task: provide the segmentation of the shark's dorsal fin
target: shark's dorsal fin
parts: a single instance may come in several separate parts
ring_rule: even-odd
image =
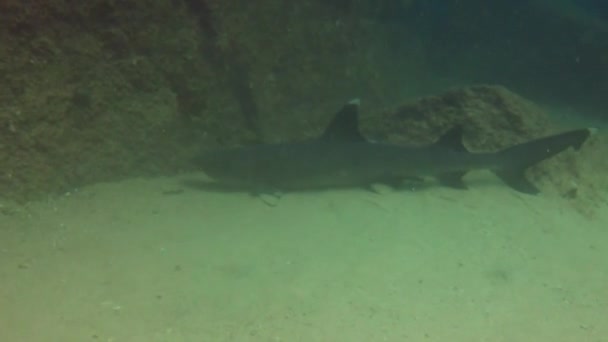
[[[463,131],[461,126],[457,125],[450,129],[446,132],[437,140],[436,145],[456,151],[468,152],[462,141]]]
[[[367,141],[365,139],[359,130],[358,121],[358,111],[360,103],[359,99],[354,99],[345,104],[342,108],[334,117],[326,129],[321,137],[322,140],[329,141]]]

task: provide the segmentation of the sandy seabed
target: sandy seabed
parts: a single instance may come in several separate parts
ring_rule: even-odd
[[[334,341],[536,341],[608,341],[608,208],[600,209],[593,218],[583,217],[564,200],[545,195],[531,196],[517,194],[489,175],[481,174],[468,192],[432,186],[421,191],[383,191],[379,194],[359,189],[287,194],[271,206],[267,202],[244,193],[205,192],[182,185],[183,177],[129,181],[91,186],[53,200],[29,204],[18,212],[0,217],[0,342],[74,341]]]

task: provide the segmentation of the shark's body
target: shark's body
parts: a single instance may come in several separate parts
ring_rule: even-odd
[[[466,188],[461,177],[470,170],[488,169],[494,172],[510,186],[516,190],[527,193],[537,193],[538,189],[524,177],[525,169],[570,147],[579,148],[590,135],[591,129],[575,130],[517,145],[495,153],[470,153],[463,145],[461,139],[461,129],[457,127],[447,132],[434,144],[421,147],[410,147],[369,141],[362,136],[358,128],[358,101],[352,101],[344,106],[336,115],[322,136],[316,139],[303,142],[259,145],[229,149],[207,151],[200,159],[200,165],[205,172],[219,183],[264,191],[290,191],[342,187],[367,186],[374,183],[393,183],[403,179],[434,176],[443,184],[459,188]]]

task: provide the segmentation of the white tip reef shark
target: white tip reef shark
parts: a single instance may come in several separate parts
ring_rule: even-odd
[[[572,130],[523,143],[496,152],[486,153],[473,153],[467,150],[462,142],[462,129],[459,125],[445,132],[435,143],[424,146],[407,146],[367,140],[361,133],[358,126],[359,100],[352,100],[342,107],[320,137],[306,141],[257,145],[206,151],[197,159],[197,163],[205,173],[219,184],[227,185],[232,188],[238,187],[259,193],[270,193],[346,187],[365,187],[380,183],[392,185],[399,181],[424,177],[436,177],[442,185],[458,188],[466,188],[462,178],[467,172],[474,170],[490,170],[514,190],[528,194],[536,194],[540,190],[523,175],[526,169],[571,147],[578,150],[595,130],[590,128]]]

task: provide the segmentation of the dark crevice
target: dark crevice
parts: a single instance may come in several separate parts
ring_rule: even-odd
[[[248,129],[252,130],[261,140],[261,133],[259,127],[259,121],[258,108],[249,84],[250,84],[249,70],[246,65],[239,61],[232,55],[218,49],[218,33],[213,23],[213,14],[206,0],[183,0],[190,12],[197,18],[198,27],[201,31],[201,52],[209,61],[217,71],[222,73],[221,77],[225,77],[232,93],[238,103],[239,107]]]

